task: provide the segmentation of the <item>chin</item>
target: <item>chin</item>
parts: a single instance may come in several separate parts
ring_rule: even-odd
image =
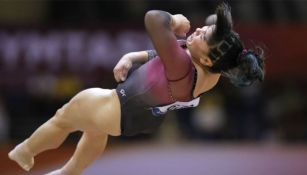
[[[190,52],[190,43],[186,42],[186,47]]]
[[[186,45],[188,48],[191,44],[192,43],[191,40],[190,41],[188,37],[186,41]]]
[[[193,40],[192,39],[191,35],[187,37],[186,42],[189,43]]]

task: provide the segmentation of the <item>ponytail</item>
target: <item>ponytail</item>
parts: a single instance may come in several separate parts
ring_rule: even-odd
[[[264,77],[264,58],[263,49],[257,46],[255,50],[248,50],[244,49],[244,46],[240,39],[239,34],[232,30],[233,24],[230,6],[226,3],[221,3],[216,9],[215,14],[209,16],[206,21],[206,25],[211,25],[215,24],[216,26],[212,36],[208,42],[209,46],[212,46],[208,55],[213,62],[213,66],[208,68],[210,72],[215,73],[220,73],[225,77],[229,78],[230,82],[236,86],[247,86],[251,85],[256,80],[263,81]]]
[[[230,82],[236,86],[242,87],[243,86],[248,86],[252,84],[254,82],[258,80],[261,82],[264,80],[264,57],[263,50],[259,47],[258,46],[257,51],[244,49],[239,55],[237,59],[237,66],[234,68],[227,71],[222,71],[222,75],[228,78],[229,78]]]

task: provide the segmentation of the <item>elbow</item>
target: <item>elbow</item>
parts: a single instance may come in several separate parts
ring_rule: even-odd
[[[159,17],[160,13],[160,11],[158,10],[152,10],[148,11],[145,15],[145,22],[148,21],[150,21],[154,19]]]
[[[155,25],[164,24],[169,24],[171,17],[169,14],[169,13],[163,11],[157,10],[152,10],[148,11],[145,15],[145,26],[147,27]]]

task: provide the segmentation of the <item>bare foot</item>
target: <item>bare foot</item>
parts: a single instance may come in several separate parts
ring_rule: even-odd
[[[34,159],[27,147],[25,146],[25,142],[22,142],[22,143],[18,145],[10,152],[9,151],[8,157],[12,160],[18,163],[24,170],[28,171],[33,167],[34,163]]]
[[[64,175],[61,170],[62,169],[58,169],[58,170],[53,171],[47,174],[44,175]]]

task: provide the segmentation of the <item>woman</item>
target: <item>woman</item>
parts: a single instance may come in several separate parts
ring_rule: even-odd
[[[114,69],[114,77],[119,83],[118,87],[113,90],[95,88],[84,90],[73,97],[70,101],[57,111],[53,117],[41,126],[27,139],[16,147],[9,153],[9,157],[16,162],[24,169],[29,171],[34,164],[34,156],[46,150],[59,147],[70,133],[78,130],[84,132],[72,157],[61,169],[48,173],[54,175],[74,175],[81,174],[104,150],[107,142],[108,136],[133,135],[140,133],[147,133],[155,131],[164,119],[164,114],[170,110],[197,106],[201,94],[213,88],[218,81],[221,75],[228,76],[235,85],[248,85],[258,79],[263,80],[263,63],[261,55],[257,55],[254,51],[246,51],[243,47],[238,36],[232,29],[232,22],[230,9],[228,5],[222,4],[217,7],[214,24],[198,28],[184,41],[177,41],[176,36],[185,36],[190,28],[190,24],[186,17],[180,14],[172,15],[166,12],[154,10],[146,13],[145,18],[145,25],[154,46],[155,50],[128,53],[122,57]],[[144,64],[128,75],[131,65],[137,62]]]

